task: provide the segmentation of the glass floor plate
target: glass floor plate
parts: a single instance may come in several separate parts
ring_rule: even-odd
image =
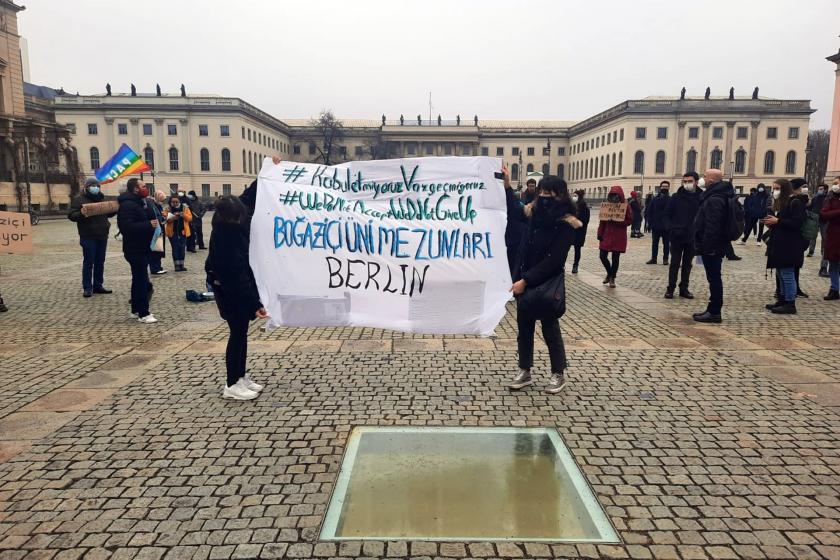
[[[539,428],[457,428],[357,427],[351,433],[341,470],[320,534],[322,540],[394,540],[483,541],[503,540],[596,543],[619,543],[618,536],[556,430]]]

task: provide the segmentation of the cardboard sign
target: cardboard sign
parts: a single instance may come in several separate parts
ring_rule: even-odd
[[[32,253],[33,249],[30,217],[28,213],[5,212],[0,211],[0,253],[21,254],[25,254]]]
[[[81,205],[81,212],[83,216],[88,217],[100,215],[115,214],[119,208],[119,204],[115,199],[110,201],[106,201],[94,203],[89,203]]]
[[[623,222],[626,216],[627,203],[613,203],[605,202],[600,205],[599,219],[603,220]]]

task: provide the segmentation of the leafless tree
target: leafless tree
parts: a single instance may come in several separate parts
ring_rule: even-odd
[[[344,127],[342,122],[336,118],[331,110],[327,109],[321,111],[317,119],[310,120],[310,124],[316,131],[320,144],[315,144],[319,154],[316,160],[327,165],[331,165],[337,162],[339,152],[339,145],[344,137]]]
[[[815,130],[810,130],[808,136],[808,143],[809,151],[806,162],[805,179],[812,188],[812,192],[815,191],[816,186],[824,181],[827,165],[829,146],[829,131],[824,129],[819,129]]]

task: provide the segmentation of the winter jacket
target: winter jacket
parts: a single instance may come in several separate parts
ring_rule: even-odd
[[[529,217],[525,208],[517,202],[511,189],[506,189],[508,212],[508,219],[527,223],[527,229],[523,238],[513,276],[514,282],[523,278],[528,286],[536,286],[563,272],[565,258],[574,240],[574,228],[562,219],[567,215],[575,215],[575,209],[572,201],[561,202],[551,198],[551,206],[547,209],[542,208],[539,196],[533,205]]]
[[[601,219],[597,232],[597,237],[599,241],[599,249],[607,251],[625,253],[627,248],[627,227],[633,222],[632,211],[628,205],[623,222],[607,221]],[[618,194],[621,203],[626,202],[623,190],[620,186],[612,186],[608,194]]]
[[[820,194],[819,192],[815,194],[808,205],[807,209],[814,213],[819,214],[828,196],[824,193]]]
[[[209,252],[205,264],[208,282],[212,285],[217,306],[221,317],[226,320],[249,320],[254,319],[257,311],[264,306],[261,302],[253,273],[249,263],[249,244],[246,226],[237,224],[219,224],[213,228],[209,244]]]
[[[517,251],[522,243],[522,239],[527,230],[527,222],[516,219],[508,219],[505,231],[505,243],[507,247]],[[522,203],[514,196],[514,201],[521,207]]]
[[[780,221],[770,229],[767,252],[767,269],[792,268],[801,268],[804,263],[804,252],[809,244],[801,234],[801,228],[805,220],[806,215],[807,195],[799,195],[791,197],[787,206],[775,215]]]
[[[688,191],[682,185],[675,194],[669,198],[663,216],[663,222],[666,228],[670,233],[670,240],[685,243],[694,241],[694,223],[700,204],[700,198],[703,191],[697,188],[693,191]]]
[[[647,219],[651,230],[658,233],[667,231],[664,218],[665,210],[667,206],[670,196],[666,194],[658,193],[650,202],[647,209]]]
[[[586,202],[576,203],[576,216],[583,224],[583,226],[574,230],[574,239],[573,244],[578,247],[582,247],[584,245],[588,226],[591,218],[591,212]]]
[[[123,238],[123,253],[128,254],[150,254],[150,245],[154,230],[151,221],[155,219],[155,214],[151,207],[152,203],[131,192],[124,192],[118,197],[119,207],[117,215],[117,222],[118,228]]]
[[[827,224],[826,233],[824,259],[830,262],[840,262],[840,194],[829,193],[826,198],[822,206],[820,213],[820,222]]]
[[[194,199],[188,199],[187,203],[190,209],[192,215],[193,223],[200,221],[203,217],[206,212],[205,206],[197,197]]]
[[[720,181],[709,186],[700,196],[700,205],[694,223],[694,243],[696,255],[714,255],[721,256],[725,254],[731,242],[726,233],[726,227],[729,216],[728,201],[735,196],[735,191],[730,182]]]
[[[190,208],[186,205],[182,204],[179,209],[167,208],[163,213],[164,219],[166,219],[165,229],[165,233],[168,238],[172,238],[177,230],[182,237],[190,237],[191,233],[190,228],[190,223],[192,220],[192,214]],[[172,211],[180,212],[181,216],[170,221],[168,218],[174,212]]]
[[[640,228],[642,221],[642,207],[640,201],[635,197],[631,197],[629,204],[632,214],[632,222],[633,228],[638,229]]]
[[[68,218],[72,221],[76,223],[80,240],[81,239],[107,240],[110,228],[110,223],[109,218],[116,214],[111,214],[86,217],[82,214],[81,209],[82,205],[86,204],[104,202],[104,194],[93,195],[86,191],[75,197],[71,202]]]
[[[744,201],[744,207],[745,219],[750,220],[750,219],[755,220],[763,218],[767,212],[767,196],[761,196],[757,193],[748,195]]]

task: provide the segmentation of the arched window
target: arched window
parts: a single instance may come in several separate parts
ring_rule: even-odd
[[[746,165],[746,151],[743,149],[738,149],[735,154],[735,164],[734,173],[738,173],[741,174],[745,173]]]
[[[796,174],[796,152],[792,150],[786,154],[785,173],[788,174]]]
[[[520,169],[518,164],[514,163],[511,167],[511,176],[512,180],[518,181],[519,179]]]
[[[90,147],[90,165],[92,170],[98,170],[100,166],[100,162],[99,151],[97,147]]]
[[[692,148],[687,152],[686,157],[686,172],[696,172],[697,156],[697,151]]]
[[[663,150],[659,150],[656,154],[655,159],[655,173],[660,174],[665,174],[665,169],[666,155]]]
[[[252,153],[249,149],[248,156],[248,175],[253,174],[253,160]]]
[[[718,147],[711,151],[710,164],[711,168],[716,169],[722,169],[722,152]]]
[[[605,177],[608,173],[608,156],[601,155],[600,159],[599,168],[601,177]]]
[[[200,171],[210,171],[210,161],[209,150],[203,147],[200,151]]]
[[[246,150],[243,149],[242,152],[242,174],[246,173],[247,163],[247,157]]]
[[[640,150],[635,153],[634,160],[634,174],[644,174],[644,169],[645,157],[643,151]]]
[[[764,160],[764,173],[770,175],[774,174],[775,166],[775,153],[771,150],[766,152]]]
[[[614,152],[611,157],[611,170],[610,175],[615,177],[616,173],[616,155]]]
[[[550,171],[549,164],[546,163],[542,165],[542,172],[544,176],[546,176],[550,174]]]
[[[534,168],[533,164],[527,164],[526,169],[526,173],[529,173],[534,171]]]
[[[154,169],[154,151],[151,147],[147,146],[144,150],[144,161],[150,168]]]
[[[169,156],[169,171],[179,171],[179,166],[178,151],[176,147],[171,147],[168,152]]]
[[[558,164],[557,169],[557,175],[560,179],[564,179],[564,176],[565,168],[564,164]]]
[[[618,176],[622,175],[623,163],[623,152],[619,152],[618,163]]]
[[[584,180],[588,179],[589,177],[589,161],[587,158],[584,163],[584,174],[583,176]]]
[[[231,171],[231,167],[230,150],[226,148],[221,149],[221,159],[222,171]]]

